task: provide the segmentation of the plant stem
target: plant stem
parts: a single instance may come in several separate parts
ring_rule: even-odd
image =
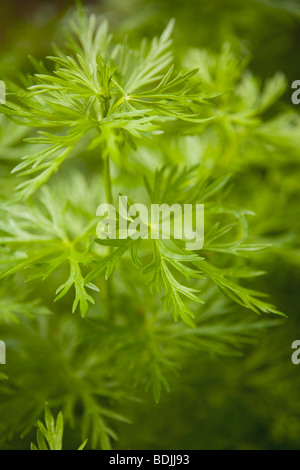
[[[106,155],[104,158],[104,182],[106,198],[106,202],[109,204],[113,204],[112,186],[111,181],[110,168],[110,164],[109,157]]]
[[[107,204],[113,204],[113,200],[112,187],[110,169],[110,160],[108,154],[105,152],[103,152],[104,156],[103,160],[104,168],[103,174],[106,199]],[[111,277],[105,282],[106,290],[106,307],[108,319],[109,318],[113,319],[113,312],[111,308],[112,290],[112,279]],[[111,251],[111,248],[108,249]]]

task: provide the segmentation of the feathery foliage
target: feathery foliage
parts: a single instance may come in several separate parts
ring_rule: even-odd
[[[4,450],[15,445],[40,450],[60,450],[66,446],[97,449],[126,448],[195,448],[212,446],[212,435],[227,422],[234,428],[231,433],[242,448],[249,437],[235,416],[250,408],[250,426],[261,426],[259,418],[272,420],[271,436],[284,447],[283,429],[288,417],[295,416],[295,429],[300,418],[297,406],[290,405],[286,419],[283,412],[284,384],[297,388],[299,382],[282,368],[286,357],[278,352],[278,367],[266,355],[274,355],[287,325],[284,315],[292,311],[278,285],[278,272],[299,267],[299,150],[300,122],[298,113],[283,102],[288,80],[281,71],[266,79],[250,72],[251,56],[226,22],[216,48],[201,47],[213,24],[202,21],[194,28],[198,43],[190,42],[181,3],[174,1],[176,25],[166,4],[163,8],[165,30],[155,37],[141,39],[150,32],[141,19],[125,38],[121,28],[130,30],[125,13],[121,26],[112,14],[112,26],[103,18],[80,7],[68,22],[64,40],[53,46],[53,53],[42,60],[31,58],[26,73],[13,80],[7,79],[7,102],[0,105],[0,215],[0,339],[6,342],[9,359],[0,374],[0,445]],[[200,250],[190,251],[172,232],[171,239],[100,239],[96,233],[98,205],[105,203],[117,205],[118,196],[128,195],[128,207],[140,201],[149,209],[152,204],[205,204],[205,243]],[[232,14],[231,25],[241,25],[250,0]],[[230,448],[236,444],[226,436],[215,438],[217,448]],[[117,16],[123,10],[119,2],[112,2]],[[208,434],[199,431],[199,422],[204,422]],[[177,424],[166,433],[168,419]],[[210,6],[200,2],[205,16]],[[187,436],[177,427],[183,421]],[[159,408],[153,408],[149,390]],[[263,374],[277,387],[266,384]],[[195,12],[200,8],[197,2],[192,2]],[[259,6],[263,19],[266,6]],[[149,0],[143,0],[148,15]],[[180,32],[185,23],[186,39]],[[251,27],[245,33],[252,39]],[[32,434],[37,422],[37,437]],[[219,0],[213,2],[223,11]],[[123,217],[117,209],[117,221]]]

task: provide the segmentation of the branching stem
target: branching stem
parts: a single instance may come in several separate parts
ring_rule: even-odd
[[[105,190],[106,200],[107,204],[113,204],[113,198],[111,178],[110,169],[110,160],[107,152],[103,152],[103,161],[104,165],[103,174]],[[113,318],[113,312],[111,308],[112,290],[112,276],[105,282],[106,290],[106,313],[109,318]]]
[[[112,186],[111,181],[110,168],[110,164],[109,157],[106,155],[103,160],[104,162],[104,182],[106,198],[106,202],[109,204],[113,204]]]

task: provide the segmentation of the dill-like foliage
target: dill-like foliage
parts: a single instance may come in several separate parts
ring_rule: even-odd
[[[250,72],[248,55],[225,42],[218,53],[184,44],[184,54],[175,53],[172,39],[174,20],[169,21],[162,34],[149,40],[114,39],[107,21],[80,8],[69,22],[64,44],[53,46],[53,54],[42,61],[30,58],[34,73],[21,76],[18,83],[7,80],[7,103],[0,105],[0,179],[2,183],[0,214],[0,337],[7,342],[9,354],[5,372],[0,374],[0,444],[5,448],[20,435],[30,443],[32,428],[38,423],[36,450],[60,450],[63,446],[63,431],[80,434],[77,441],[93,448],[109,449],[117,446],[118,432],[125,443],[124,426],[135,426],[136,411],[148,397],[144,392],[150,389],[157,404],[165,391],[176,394],[183,374],[208,392],[202,399],[207,407],[219,403],[217,394],[210,396],[209,380],[205,382],[206,366],[226,358],[234,362],[257,346],[262,336],[268,337],[272,327],[281,326],[283,313],[267,299],[268,271],[274,259],[299,267],[299,225],[292,223],[291,216],[297,212],[298,195],[300,119],[296,112],[280,104],[287,85],[282,72],[263,82]],[[152,204],[205,204],[205,239],[202,250],[188,251],[182,240],[100,239],[96,236],[97,207],[104,202],[112,204],[123,194],[128,195],[128,206],[141,201],[148,207]],[[225,389],[230,381],[245,380],[241,371],[220,366],[219,373]],[[250,375],[262,362],[259,351],[253,365],[249,358],[246,367]],[[55,420],[46,403],[59,413]],[[237,385],[230,392],[234,397],[240,392]],[[45,411],[45,426],[40,420]],[[250,386],[260,387],[254,379]],[[197,369],[196,378],[189,375]]]

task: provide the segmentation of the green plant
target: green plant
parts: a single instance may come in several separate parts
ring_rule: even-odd
[[[62,450],[63,430],[63,416],[61,412],[58,415],[56,421],[55,420],[49,409],[46,404],[45,411],[45,421],[46,427],[42,422],[38,421],[37,442],[38,447],[32,443],[31,446],[31,450]],[[82,443],[78,450],[83,450],[87,442],[87,440],[83,443]]]
[[[156,403],[160,402],[163,392],[177,390],[180,373],[197,363],[199,354],[206,362],[222,357],[238,357],[272,327],[282,325],[282,313],[267,300],[259,281],[266,274],[264,266],[273,255],[296,260],[298,226],[293,226],[285,213],[289,203],[295,212],[297,206],[296,189],[277,194],[278,174],[289,165],[297,167],[300,122],[296,113],[280,109],[278,101],[286,89],[286,79],[279,73],[263,85],[247,69],[248,57],[241,58],[226,42],[219,53],[198,49],[187,49],[182,66],[173,57],[171,36],[174,22],[170,21],[161,36],[133,47],[129,39],[115,44],[106,22],[80,8],[70,24],[65,44],[44,62],[30,59],[36,72],[22,77],[18,85],[7,79],[7,102],[0,107],[2,114],[0,140],[4,157],[1,169],[8,191],[1,191],[0,224],[0,312],[1,338],[11,345],[10,364],[0,379],[0,443],[4,447],[19,434],[26,437],[43,411],[45,402],[62,413],[70,428],[80,431],[82,440],[93,448],[111,449],[119,437],[114,429],[130,424],[133,407],[139,407],[145,390],[151,390]],[[186,250],[182,240],[100,239],[96,236],[97,208],[103,202],[113,204],[121,194],[128,194],[128,206],[141,201],[148,207],[152,204],[205,204],[205,239],[203,249],[194,252]],[[46,406],[45,417],[46,427],[39,421],[37,439],[39,449],[62,449],[63,417],[59,412],[56,422]],[[275,200],[277,213],[268,214]],[[269,177],[269,184],[262,183],[265,172]],[[267,318],[254,314],[277,314]],[[12,163],[17,163],[8,178]]]

